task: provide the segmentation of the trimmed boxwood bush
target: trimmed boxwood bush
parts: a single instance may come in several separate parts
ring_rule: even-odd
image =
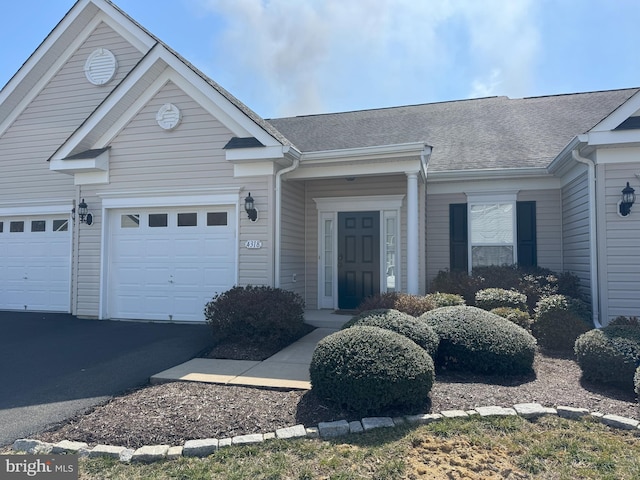
[[[463,297],[459,294],[449,293],[435,292],[426,295],[426,299],[431,302],[433,308],[439,308],[447,306],[454,306],[465,305],[465,301]]]
[[[486,374],[522,374],[531,372],[535,353],[536,341],[526,330],[499,316],[475,307],[462,306],[440,308],[427,313],[419,318],[433,328],[440,337],[440,342],[436,359],[436,366]]]
[[[354,317],[342,327],[343,329],[355,326],[368,326],[377,327],[393,331],[410,339],[424,349],[432,356],[436,354],[439,341],[439,337],[426,323],[418,321],[416,318],[408,314],[392,309],[379,309],[364,312]]]
[[[599,329],[595,329],[581,335],[575,343],[575,351],[578,363],[586,380],[611,384],[629,390],[634,387],[634,376],[640,360],[640,327],[626,325],[613,325]]]
[[[528,310],[530,314],[534,312],[535,307],[541,298],[552,295],[561,294],[581,299],[581,295],[579,278],[570,272],[566,272],[558,274],[548,269],[537,267],[519,267],[515,265],[509,266],[498,266],[476,267],[470,275],[463,271],[440,271],[431,283],[430,290],[461,294],[468,305],[475,305],[475,294],[480,290],[490,288],[498,288],[517,291],[527,296]]]
[[[264,286],[249,286],[243,287],[237,286],[216,296],[204,307],[205,319],[212,328],[215,340],[244,340],[251,343],[259,342],[277,346],[285,344],[296,338],[303,327],[304,319],[304,301],[299,295],[286,290]]]
[[[526,295],[515,291],[498,288],[489,288],[478,291],[475,296],[475,306],[482,309],[490,311],[497,308],[504,307],[512,308],[522,310],[528,310]]]
[[[640,401],[640,367],[638,367],[635,372],[634,377],[634,390]]]
[[[423,296],[394,292],[383,292],[364,299],[358,308],[358,312],[380,309],[394,309],[416,317],[434,308],[432,303],[427,297]]]
[[[435,377],[433,360],[426,351],[407,338],[394,332],[376,327],[356,326],[335,333],[321,340],[314,351],[310,367],[310,377],[313,391],[321,397],[329,400],[359,415],[378,415],[389,409],[419,409],[425,406]]]
[[[504,318],[529,331],[531,326],[531,318],[529,314],[525,311],[513,308],[505,307],[500,307],[491,310],[490,312],[500,316]]]
[[[577,337],[593,328],[589,308],[586,302],[563,295],[553,295],[543,298],[538,304],[531,330],[541,346],[550,350],[565,351],[572,351]]]

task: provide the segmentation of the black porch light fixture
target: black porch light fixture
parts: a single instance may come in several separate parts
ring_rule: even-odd
[[[626,216],[630,214],[631,208],[634,203],[636,198],[635,191],[630,185],[627,181],[626,187],[622,190],[621,199],[619,203],[619,212],[621,216]]]
[[[252,221],[256,221],[257,219],[258,213],[256,208],[255,207],[254,200],[249,191],[249,193],[247,197],[245,197],[245,210],[248,215],[248,218]]]
[[[77,213],[80,223],[84,223],[90,226],[93,222],[93,218],[92,214],[88,212],[88,206],[83,198],[82,201],[78,204],[78,208]],[[72,210],[72,217],[75,221],[76,211],[75,206]]]

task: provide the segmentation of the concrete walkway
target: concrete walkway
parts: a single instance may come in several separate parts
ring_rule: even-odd
[[[151,383],[160,383],[172,381],[191,381],[220,384],[300,389],[310,389],[309,368],[313,352],[318,342],[323,338],[339,330],[342,324],[351,318],[350,316],[338,315],[328,311],[307,311],[305,315],[305,321],[319,328],[263,361],[251,361],[196,358],[154,375],[150,379]]]

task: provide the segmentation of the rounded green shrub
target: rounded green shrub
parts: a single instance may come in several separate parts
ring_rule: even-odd
[[[518,309],[506,307],[500,307],[498,308],[493,308],[490,312],[500,316],[504,318],[529,331],[531,327],[531,318],[528,312]]]
[[[455,306],[436,309],[423,315],[419,319],[431,326],[441,338],[435,362],[440,367],[486,374],[520,374],[529,373],[532,369],[536,346],[536,339],[524,329],[499,316],[475,307],[465,306]]]
[[[410,339],[424,349],[432,356],[436,354],[439,341],[439,337],[426,323],[418,321],[416,318],[410,315],[393,309],[378,309],[364,312],[352,318],[342,329],[349,328],[353,326],[368,326],[377,327],[393,331]]]
[[[640,365],[636,370],[634,376],[634,390],[640,401]]]
[[[425,296],[394,292],[384,292],[365,298],[358,308],[358,311],[362,312],[371,310],[382,309],[394,309],[416,317],[434,308],[432,302]]]
[[[551,350],[562,351],[572,351],[577,337],[593,328],[590,318],[589,306],[583,301],[563,295],[551,295],[540,300],[536,308],[534,319],[531,328],[533,334],[541,347]]]
[[[614,385],[629,390],[634,387],[634,376],[640,360],[640,327],[626,325],[615,325],[597,329],[591,330],[581,335],[575,342],[575,352],[578,363],[586,380]]]
[[[229,290],[217,295],[206,305],[204,310],[206,321],[213,328],[214,337],[218,340],[229,340],[242,339],[248,342],[257,342],[278,345],[287,343],[297,336],[303,327],[304,319],[304,301],[299,295],[286,290],[264,286],[248,286],[244,287],[236,286]]]
[[[513,290],[509,290],[498,288],[487,288],[477,292],[475,296],[475,306],[482,309],[490,311],[496,308],[505,307],[521,310],[528,310],[526,295]]]
[[[449,293],[435,292],[426,295],[426,299],[431,302],[434,308],[439,308],[447,306],[454,306],[465,305],[465,301],[463,297],[459,294]]]
[[[310,367],[310,376],[313,392],[359,415],[378,415],[389,409],[419,409],[424,407],[435,377],[433,360],[429,354],[414,342],[403,336],[394,332],[376,327],[356,326],[335,333],[321,340],[314,351]]]

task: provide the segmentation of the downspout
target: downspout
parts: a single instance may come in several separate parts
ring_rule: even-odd
[[[282,176],[298,168],[300,161],[300,156],[298,152],[293,150],[288,146],[283,148],[283,152],[286,154],[291,154],[295,155],[292,165],[276,172],[275,187],[275,215],[274,264],[274,287],[279,288],[281,284],[281,267],[280,263],[281,259],[281,219],[282,215],[281,208],[281,190]]]
[[[588,171],[589,218],[590,254],[591,273],[590,286],[592,295],[592,307],[593,323],[597,329],[603,327],[599,320],[599,292],[598,285],[599,281],[597,233],[596,228],[597,224],[596,199],[596,183],[595,162],[588,158],[582,157],[579,153],[579,148],[572,149],[572,156],[575,161],[587,165]]]

